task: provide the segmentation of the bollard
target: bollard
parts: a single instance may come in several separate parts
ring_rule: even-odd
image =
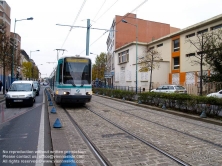
[[[67,152],[61,164],[59,165],[62,166],[77,166],[75,161],[71,153],[72,152]]]
[[[56,109],[54,107],[51,109],[51,113],[55,113],[54,114],[56,113]]]
[[[53,104],[51,100],[49,103],[49,106],[53,106]]]
[[[200,116],[202,118],[206,118],[207,117],[206,114],[205,110],[203,111],[202,112]]]
[[[62,126],[60,121],[58,117],[54,123],[53,127],[56,128],[61,128]]]

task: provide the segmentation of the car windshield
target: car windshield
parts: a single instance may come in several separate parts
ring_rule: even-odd
[[[175,86],[175,89],[178,90],[183,90],[186,89],[182,86]]]
[[[16,84],[12,84],[9,90],[10,91],[31,91],[32,87],[31,84],[27,83],[14,83]]]

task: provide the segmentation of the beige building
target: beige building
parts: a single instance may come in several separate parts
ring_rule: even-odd
[[[185,85],[189,84],[198,85],[199,79],[198,75],[200,70],[200,65],[198,64],[195,65],[191,63],[198,51],[195,47],[188,42],[189,39],[193,41],[197,39],[197,35],[202,33],[211,31],[222,27],[222,14],[209,19],[188,27],[177,32],[173,33],[152,41],[148,43],[142,43],[138,42],[138,58],[144,56],[144,51],[148,48],[153,48],[157,50],[161,55],[162,60],[159,63],[159,69],[154,69],[152,76],[153,88],[161,84],[176,84]],[[114,86],[129,86],[136,87],[136,42],[132,42],[115,50],[115,77]],[[147,72],[137,72],[137,86],[148,90],[148,86],[150,78],[150,71]],[[210,74],[209,68],[207,66],[203,66],[204,73]],[[137,63],[138,71],[140,70],[140,65]]]

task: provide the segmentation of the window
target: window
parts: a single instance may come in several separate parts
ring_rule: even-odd
[[[197,32],[198,35],[204,33],[208,32],[208,29],[205,29]]]
[[[222,24],[218,24],[220,25],[217,25],[213,27],[211,27],[211,30],[216,30],[214,29],[222,28]]]
[[[186,38],[189,38],[195,36],[195,33],[190,34],[186,35]]]
[[[127,51],[124,51],[118,54],[119,62],[119,63],[123,63],[128,62],[129,58],[129,50],[125,50]]]
[[[186,54],[186,58],[187,57],[195,56],[195,53],[188,53],[190,54]]]
[[[175,39],[177,40],[173,40],[173,50],[174,52],[179,51],[180,47],[179,39]]]
[[[159,44],[156,46],[159,47],[163,46],[163,43]]]
[[[175,57],[174,59],[173,57],[173,63],[174,61],[173,68],[174,69],[179,69],[180,66],[179,57]]]

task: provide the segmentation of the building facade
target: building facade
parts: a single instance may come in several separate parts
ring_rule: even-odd
[[[129,13],[125,14],[127,15],[121,16],[116,15],[112,22],[109,35],[108,36],[106,44],[107,44],[107,68],[108,72],[115,73],[115,65],[114,65],[116,60],[114,55],[115,50],[122,47],[123,46],[136,40],[137,37],[138,42],[143,42],[147,43],[154,40],[167,35],[174,32],[178,31],[180,29],[172,27],[168,24],[155,22],[146,20],[140,19],[136,17],[136,14]],[[113,77],[108,79],[108,83],[113,85],[114,81],[114,75]],[[122,21],[123,19],[127,21],[129,23],[123,23]]]
[[[11,22],[10,15],[11,9],[7,3],[5,2],[7,1],[0,1],[0,24],[4,23],[6,26],[6,33],[8,37],[10,34],[10,30]]]
[[[159,63],[159,68],[153,70],[152,79],[154,89],[157,86],[163,84],[177,84],[184,85],[191,84],[198,85],[199,81],[200,69],[200,64],[193,64],[192,62],[196,58],[195,55],[199,54],[197,49],[194,45],[190,44],[189,40],[197,41],[197,35],[200,35],[202,33],[212,31],[219,28],[222,28],[222,14],[209,19],[188,27],[177,32],[172,33],[158,39],[151,41],[147,43],[142,43],[138,42],[138,58],[144,56],[144,50],[149,49],[156,49],[160,54],[162,59]],[[136,75],[136,55],[135,57],[136,42],[132,42],[116,49],[114,54],[115,60],[115,74],[114,79],[115,85],[120,86],[131,86],[135,87]],[[150,71],[147,72],[138,72],[138,87],[148,89],[148,85],[150,80]],[[203,66],[203,70],[204,74],[210,74],[209,66]],[[139,64],[137,64],[139,71]]]

